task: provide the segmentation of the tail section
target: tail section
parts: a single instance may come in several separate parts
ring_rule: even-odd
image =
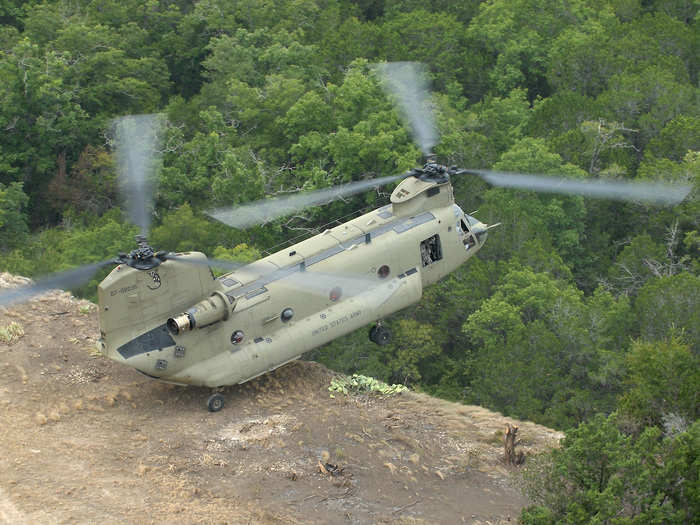
[[[165,261],[157,266],[147,269],[137,269],[125,264],[119,264],[98,286],[99,313],[101,338],[100,343],[103,354],[117,361],[124,361],[151,351],[160,351],[175,345],[166,327],[167,320],[171,317],[210,295],[215,286],[214,277],[207,265],[205,256],[197,251],[180,255],[178,259]],[[205,264],[188,264],[186,259],[197,259]]]

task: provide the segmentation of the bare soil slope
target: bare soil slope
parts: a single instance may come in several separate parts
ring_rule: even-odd
[[[531,453],[554,445],[562,434],[531,423],[518,422],[478,407],[459,405],[408,392],[391,398],[329,396],[328,387],[334,373],[315,363],[297,362],[249,383],[225,390],[226,408],[214,414],[205,411],[206,389],[176,387],[159,383],[101,357],[93,348],[98,335],[96,305],[55,292],[0,313],[0,523],[497,523],[516,522],[520,508],[527,503],[513,485],[513,470],[502,463],[502,435],[507,421],[519,425],[523,450]],[[335,464],[343,471],[338,475],[322,472],[318,462]],[[0,287],[20,284],[23,279],[1,274]]]

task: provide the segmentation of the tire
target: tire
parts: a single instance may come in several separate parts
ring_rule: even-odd
[[[369,337],[371,341],[380,346],[384,346],[388,344],[390,340],[391,336],[390,332],[386,327],[377,325],[372,327],[370,331]]]
[[[224,398],[221,394],[215,393],[209,397],[207,403],[207,407],[210,412],[218,412],[223,408],[224,404]]]

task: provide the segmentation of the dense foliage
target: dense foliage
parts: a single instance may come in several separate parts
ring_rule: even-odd
[[[110,120],[124,114],[162,112],[168,117],[151,242],[159,249],[197,249],[218,257],[251,260],[275,244],[361,208],[386,203],[386,193],[372,193],[244,231],[230,230],[201,216],[205,206],[236,204],[295,189],[313,189],[371,176],[394,174],[420,163],[421,155],[371,72],[371,64],[382,60],[420,60],[430,67],[441,140],[436,149],[440,161],[461,166],[585,177],[686,181],[696,186],[691,196],[673,209],[497,189],[475,180],[454,180],[457,202],[486,222],[503,222],[476,258],[425,293],[421,303],[387,322],[395,337],[387,347],[373,346],[358,332],[313,352],[312,357],[345,372],[364,374],[561,428],[576,428],[540,475],[541,503],[524,517],[529,523],[598,521],[607,523],[688,522],[698,518],[698,407],[700,339],[700,205],[696,194],[700,173],[699,25],[698,2],[641,0],[547,1],[282,0],[278,1],[104,0],[3,1],[0,10],[0,269],[33,276],[107,258],[132,247],[135,230],[120,212]]]

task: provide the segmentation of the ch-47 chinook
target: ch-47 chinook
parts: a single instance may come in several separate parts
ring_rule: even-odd
[[[99,265],[117,264],[98,286],[100,338],[98,345],[104,355],[161,381],[215,388],[206,406],[216,412],[225,404],[218,387],[242,383],[300,357],[304,353],[352,331],[371,325],[369,340],[386,345],[391,336],[380,320],[420,300],[423,289],[453,271],[476,253],[486,241],[490,227],[466,213],[455,203],[450,176],[477,175],[493,185],[662,204],[680,203],[690,190],[688,186],[652,183],[627,183],[598,180],[577,180],[441,166],[429,156],[438,139],[427,104],[427,89],[416,64],[400,63],[379,67],[383,83],[397,100],[417,143],[429,160],[424,166],[402,174],[244,206],[231,210],[211,210],[211,217],[238,228],[261,222],[307,207],[402,179],[391,194],[390,203],[244,266],[210,259],[200,252],[178,253],[154,252],[145,239],[150,220],[146,211],[151,192],[147,175],[154,138],[155,116],[129,117],[120,122],[118,152],[131,219],[142,231],[136,250],[117,258],[53,275],[28,287],[0,294],[0,307],[25,299],[49,289],[72,286],[87,279]],[[211,271],[212,265],[233,270],[217,278]]]

